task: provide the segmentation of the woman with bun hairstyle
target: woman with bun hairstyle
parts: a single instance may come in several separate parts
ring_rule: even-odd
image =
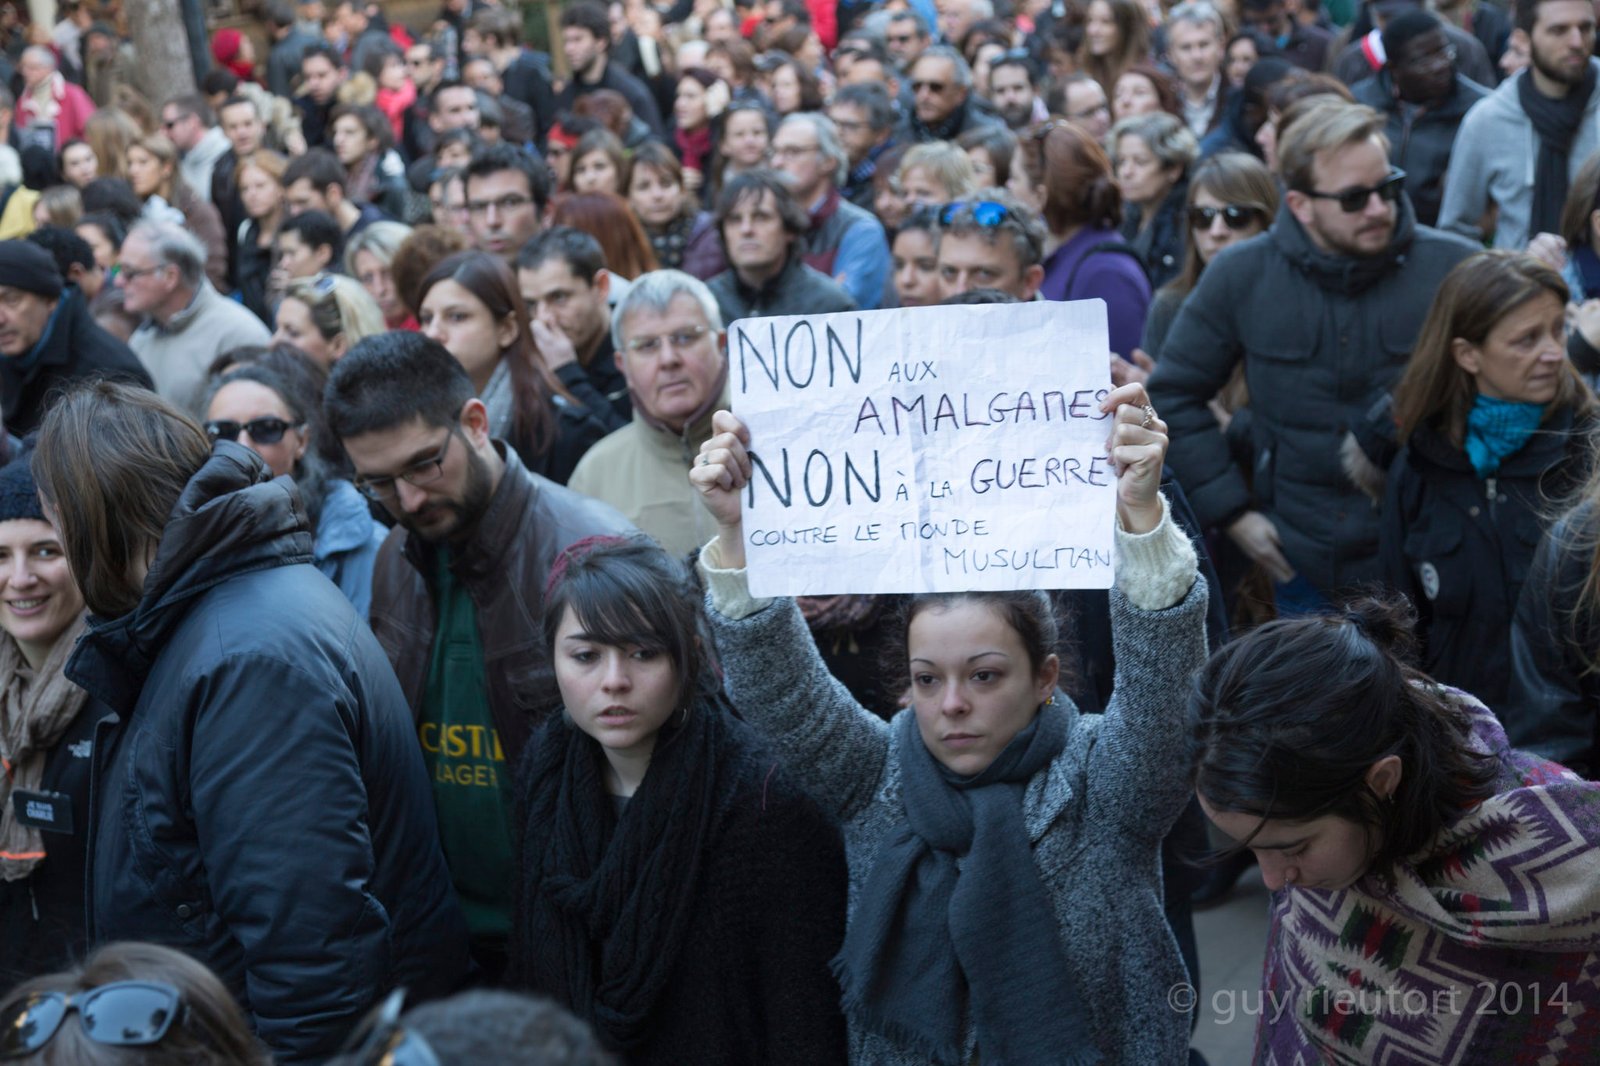
[[[1600,949],[1600,883],[1593,860],[1600,843],[1600,788],[1560,766],[1511,747],[1497,718],[1472,695],[1437,684],[1412,666],[1412,617],[1397,604],[1361,599],[1339,614],[1270,622],[1219,651],[1197,676],[1191,697],[1192,755],[1199,802],[1219,830],[1255,853],[1272,896],[1267,953],[1256,1039],[1256,1061],[1353,1063],[1382,1061],[1472,1064],[1573,1060],[1567,1049],[1600,1047],[1600,996],[1588,974]]]
[[[1394,395],[1392,419],[1402,449],[1389,467],[1381,512],[1380,557],[1386,586],[1407,594],[1418,609],[1422,668],[1435,679],[1473,693],[1496,712],[1513,717],[1517,708],[1508,702],[1511,620],[1552,509],[1561,506],[1587,480],[1599,417],[1594,396],[1567,359],[1566,312],[1568,289],[1555,269],[1532,256],[1499,249],[1477,254],[1454,267],[1439,288]]]
[[[845,1025],[829,963],[845,932],[846,867],[838,828],[722,697],[700,590],[684,565],[647,538],[590,537],[568,547],[554,560],[546,590],[542,634],[563,704],[528,743],[517,774],[520,858],[511,954],[513,980],[570,1008],[633,1066],[724,1063],[796,1066],[845,1062]]]
[[[1118,237],[1123,216],[1123,204],[1106,151],[1084,129],[1070,122],[1054,121],[1041,126],[1023,140],[1012,168],[1012,190],[1026,203],[1038,203],[1049,230],[1040,296],[1052,300],[1104,299],[1107,304],[1111,351],[1127,360],[1139,344],[1151,298],[1151,285],[1137,254]]]
[[[828,672],[794,600],[752,598],[746,578],[741,493],[753,477],[750,450],[763,446],[734,414],[721,411],[690,475],[719,530],[699,559],[729,697],[800,781],[843,825],[851,885],[845,943],[834,965],[842,987],[854,1064],[982,1063],[1075,1066],[1091,1063],[1175,1063],[1186,1059],[1190,1016],[1168,1004],[1166,992],[1186,979],[1178,948],[1162,912],[1159,845],[1191,795],[1183,776],[1172,772],[1184,754],[1183,688],[1206,654],[1206,592],[1192,545],[1173,522],[1159,488],[1167,431],[1137,383],[1112,391],[1099,406],[1116,470],[1116,587],[1108,595],[1117,678],[1105,713],[1084,716],[1059,688],[1058,626],[1047,595],[1036,590],[912,595],[895,635],[904,635],[911,705],[888,723],[858,704]]]

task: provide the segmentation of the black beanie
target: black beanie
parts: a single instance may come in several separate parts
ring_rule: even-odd
[[[50,299],[60,298],[64,283],[54,258],[48,251],[38,245],[23,239],[0,240],[0,285],[40,295]]]
[[[22,519],[46,520],[39,500],[36,483],[31,472],[30,455],[26,454],[0,469],[0,522]]]

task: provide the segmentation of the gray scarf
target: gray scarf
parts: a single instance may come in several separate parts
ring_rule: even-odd
[[[1063,951],[1051,899],[1035,864],[1022,810],[1028,779],[1045,770],[1065,746],[1068,714],[1052,700],[982,773],[963,779],[937,763],[922,741],[913,712],[897,716],[905,816],[888,834],[869,873],[842,949],[832,964],[843,988],[845,1010],[854,1022],[942,1065],[962,1062],[969,1010],[983,1062],[1037,1066],[1090,1066],[1101,1061]]]
[[[514,410],[510,368],[510,359],[502,357],[497,364],[479,397],[487,409],[491,435],[500,439],[510,439]]]

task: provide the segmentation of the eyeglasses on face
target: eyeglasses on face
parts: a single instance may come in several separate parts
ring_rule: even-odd
[[[268,445],[278,443],[289,429],[299,429],[302,424],[293,423],[271,416],[243,422],[232,420],[209,420],[203,425],[211,440],[238,441],[241,431],[247,432],[254,443]]]
[[[186,1009],[177,989],[169,984],[135,981],[112,982],[73,996],[58,992],[39,992],[16,1002],[0,1018],[0,1059],[17,1059],[34,1054],[51,1042],[68,1014],[77,1010],[85,1035],[98,1044],[117,1046],[146,1046],[159,1043]]]
[[[395,475],[371,477],[357,474],[353,481],[356,487],[367,498],[380,502],[393,499],[397,493],[396,481],[401,480],[415,486],[425,486],[439,480],[442,476],[442,465],[446,458],[452,441],[460,431],[453,426],[437,454],[430,458],[414,463]]]
[[[668,343],[676,351],[681,352],[693,345],[710,331],[707,325],[697,325],[674,331],[669,334],[629,339],[625,347],[630,352],[650,359],[661,354]]]
[[[1403,187],[1406,172],[1392,167],[1389,178],[1375,186],[1350,189],[1332,193],[1313,190],[1304,190],[1304,194],[1314,199],[1334,200],[1345,214],[1355,214],[1365,209],[1374,193],[1383,201],[1392,203],[1398,200]]]
[[[913,80],[911,86],[914,94],[925,90],[936,95],[943,94],[949,87],[949,83],[940,81],[922,80]]]
[[[150,275],[160,271],[170,264],[159,263],[148,267],[129,267],[125,263],[118,266],[118,275],[126,281],[136,280],[140,277]]]
[[[1187,211],[1191,228],[1199,230],[1210,228],[1216,218],[1220,216],[1229,230],[1239,231],[1247,228],[1261,219],[1262,213],[1258,208],[1230,204],[1223,207],[1192,207]]]

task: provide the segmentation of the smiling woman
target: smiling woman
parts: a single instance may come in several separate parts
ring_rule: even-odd
[[[83,627],[84,603],[56,533],[43,513],[26,456],[0,470],[0,702],[0,750],[5,753],[6,771],[0,781],[0,986],[61,967],[84,952],[85,844],[73,823],[88,815],[88,760],[73,757],[68,748],[87,743],[95,722],[109,711],[64,676],[64,666]],[[12,802],[21,792],[37,795],[29,806],[45,817],[21,820],[22,804]],[[64,826],[69,832],[43,833]]]

